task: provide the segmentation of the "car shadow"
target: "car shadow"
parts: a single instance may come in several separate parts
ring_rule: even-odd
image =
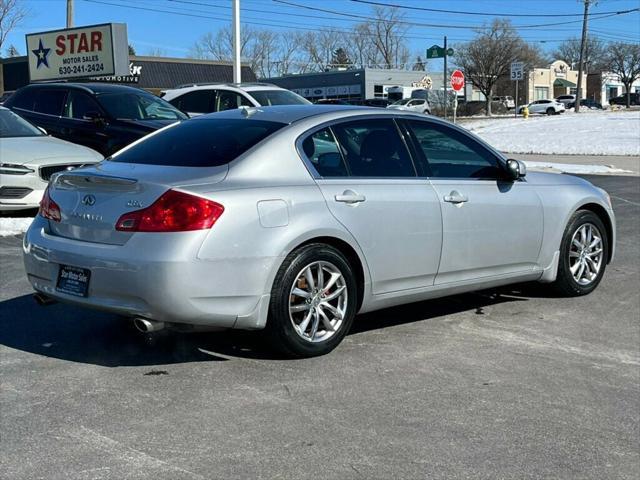
[[[163,331],[153,335],[145,335],[135,330],[131,321],[111,314],[58,303],[47,306],[39,306],[29,294],[0,302],[0,344],[18,350],[59,359],[108,367],[129,366],[149,366],[193,362],[223,361],[235,358],[247,358],[265,360],[283,360],[288,358],[271,350],[262,333],[237,331],[187,333],[174,331]],[[505,288],[477,292],[399,306],[357,316],[349,335],[420,321],[433,321],[459,312],[474,310],[481,315],[484,307],[508,302],[526,301],[528,297],[542,296],[543,291],[532,285],[518,285]]]

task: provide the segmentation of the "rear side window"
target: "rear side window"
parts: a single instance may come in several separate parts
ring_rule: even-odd
[[[35,96],[35,100],[33,110],[39,113],[47,114],[61,117],[67,94],[66,90],[38,90]]]
[[[31,111],[33,110],[34,98],[34,93],[33,89],[23,89],[14,93],[6,102],[6,106],[13,108],[18,108]]]
[[[304,140],[302,147],[305,154],[320,176],[325,177],[347,177],[348,173],[341,154],[331,131],[327,127],[311,135]]]
[[[203,119],[205,118],[174,124],[168,128],[150,136],[140,143],[113,156],[109,160],[118,162],[167,166],[208,167],[225,165],[284,126],[282,123],[254,120]]]
[[[174,106],[184,112],[199,113],[208,113],[213,111],[213,99],[215,94],[215,90],[196,90],[187,93],[169,102]]]
[[[416,175],[411,159],[393,120],[387,119],[372,119],[370,120],[360,120],[337,124],[331,127],[337,139],[352,177],[367,177],[390,178],[415,177]]]

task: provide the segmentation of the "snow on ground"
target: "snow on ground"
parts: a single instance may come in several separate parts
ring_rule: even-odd
[[[33,220],[33,218],[22,218],[0,217],[0,237],[5,236],[17,235],[25,232],[28,228]]]
[[[527,169],[541,171],[549,171],[561,173],[578,174],[606,174],[611,175],[625,173],[633,173],[629,170],[621,169],[606,165],[569,164],[565,163],[539,162],[526,160],[523,162],[527,165]]]
[[[535,115],[528,118],[497,118],[478,120],[462,120],[460,124],[476,134],[499,150],[509,153],[518,153],[596,155],[640,155],[640,111],[612,111],[588,110],[576,113],[571,110],[555,116]]]

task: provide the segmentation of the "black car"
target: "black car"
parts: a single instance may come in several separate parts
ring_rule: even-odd
[[[353,101],[350,102],[355,105],[372,107],[385,108],[389,105],[393,103],[393,102],[387,99],[381,98],[372,98],[368,99]]]
[[[100,83],[48,83],[28,85],[18,90],[3,104],[36,125],[43,128],[52,136],[89,147],[107,156],[149,133],[170,124],[189,117],[167,102],[141,89],[119,85]]]
[[[592,109],[603,109],[603,107],[601,103],[597,102],[593,99],[581,99],[580,102],[580,106]],[[567,108],[574,108],[575,106],[575,102],[571,102],[573,103],[567,104]]]
[[[610,99],[609,102],[612,105],[621,105],[626,106],[627,102],[627,94],[624,94]],[[630,105],[640,105],[640,93],[636,92],[630,94]]]

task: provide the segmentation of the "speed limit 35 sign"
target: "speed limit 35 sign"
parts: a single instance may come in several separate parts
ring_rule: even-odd
[[[511,73],[510,77],[512,81],[521,80],[523,80],[523,62],[512,62],[511,65]]]

